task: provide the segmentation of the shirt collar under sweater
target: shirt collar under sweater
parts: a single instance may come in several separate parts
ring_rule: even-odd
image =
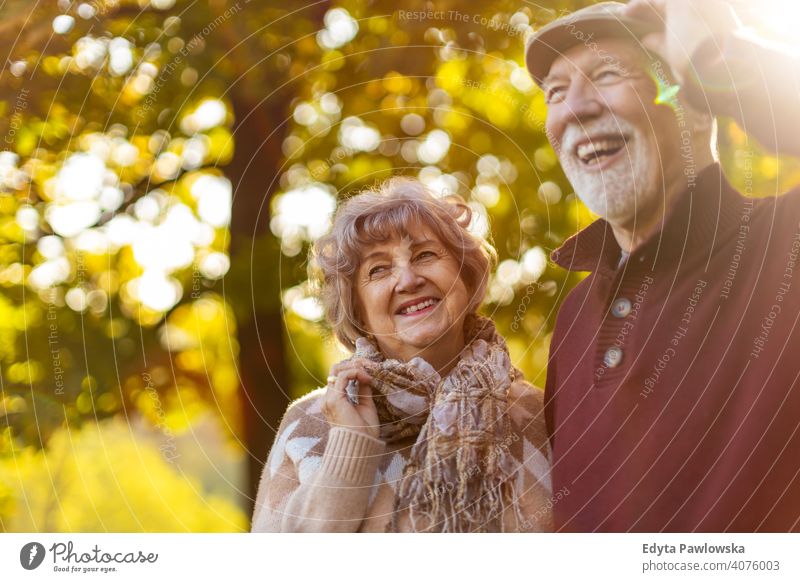
[[[742,198],[726,180],[718,163],[714,163],[702,170],[692,183],[687,177],[688,187],[679,195],[671,209],[665,213],[662,228],[655,232],[623,262],[620,261],[621,249],[614,236],[610,224],[604,219],[597,220],[565,241],[563,245],[551,253],[552,260],[560,266],[571,271],[590,271],[611,278],[617,270],[633,263],[649,263],[652,269],[679,261],[685,253],[701,251],[710,254],[715,246],[739,224]]]

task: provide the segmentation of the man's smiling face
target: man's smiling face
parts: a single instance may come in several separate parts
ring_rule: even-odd
[[[670,107],[656,104],[657,85],[648,73],[646,54],[629,40],[606,38],[589,45],[579,44],[566,51],[554,61],[543,84],[548,106],[546,126],[563,168],[576,193],[589,208],[613,225],[632,228],[639,219],[665,209],[665,191],[671,190],[670,183],[682,178],[680,153],[681,133],[674,113]]]

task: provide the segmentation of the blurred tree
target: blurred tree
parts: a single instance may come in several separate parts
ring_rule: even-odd
[[[92,528],[94,522],[72,518],[41,523],[32,509],[23,517],[24,480],[50,470],[51,460],[66,456],[64,432],[91,423],[126,451],[112,416],[141,417],[160,430],[161,460],[178,468],[172,435],[192,434],[213,412],[231,446],[226,459],[247,458],[248,484],[228,483],[228,492],[251,497],[275,429],[289,400],[323,383],[329,365],[344,355],[327,334],[320,334],[321,309],[306,281],[308,246],[327,229],[338,201],[395,173],[416,176],[438,193],[463,195],[475,212],[474,230],[493,240],[501,255],[484,308],[508,339],[514,361],[535,384],[543,385],[550,334],[559,303],[580,277],[551,265],[548,252],[593,218],[575,197],[544,134],[544,100],[522,65],[523,40],[538,26],[589,1],[553,0],[546,3],[493,0],[470,4],[449,0],[329,0],[292,5],[278,0],[60,0],[48,3],[6,0],[0,8],[0,48],[5,59],[0,75],[0,417],[7,427],[0,440],[0,528]],[[724,165],[753,170],[753,192],[771,193],[798,181],[797,164],[763,155],[736,127],[722,124]],[[186,527],[204,529],[242,527],[216,490],[211,514]],[[158,476],[178,496],[195,482],[172,479],[169,466],[152,461]],[[155,519],[138,525],[155,529],[184,528],[184,522]],[[88,432],[75,443],[101,454]],[[108,529],[138,527],[128,514]],[[65,476],[88,459],[77,450]],[[142,489],[118,483],[121,500]],[[106,462],[107,474],[135,474]],[[30,498],[50,504],[46,490]]]
[[[326,229],[337,200],[393,174],[415,175],[439,193],[460,194],[476,212],[475,229],[494,241],[502,259],[491,281],[485,312],[493,317],[507,336],[516,362],[536,384],[543,384],[552,318],[564,294],[579,278],[549,265],[548,252],[592,218],[573,196],[544,134],[544,101],[521,64],[525,37],[536,24],[552,19],[561,9],[575,8],[581,2],[551,2],[545,7],[506,0],[496,0],[468,6],[451,0],[404,2],[401,9],[393,2],[377,0],[371,2],[341,1],[325,15],[325,27],[318,36],[319,65],[306,72],[292,104],[291,128],[283,143],[287,161],[280,178],[281,190],[273,197],[273,231],[280,239],[284,255],[304,257],[309,242]],[[318,321],[322,315],[306,285],[300,285],[284,293],[292,338],[306,338],[309,333],[304,321]],[[318,385],[331,361],[342,355],[328,342],[327,358],[309,358],[294,348],[296,386],[306,390]]]
[[[554,0],[544,3],[492,0],[468,5],[452,0],[392,2],[388,0],[340,0],[324,17],[325,28],[317,35],[318,65],[305,72],[292,105],[291,128],[283,143],[286,159],[279,190],[273,198],[273,232],[280,238],[284,256],[305,257],[307,243],[326,230],[337,201],[394,173],[416,176],[437,192],[461,194],[478,214],[474,228],[492,238],[501,258],[492,276],[484,312],[492,317],[508,340],[514,360],[532,382],[543,387],[551,331],[560,302],[583,275],[566,272],[549,262],[549,253],[571,235],[595,219],[578,200],[562,172],[544,131],[545,109],[543,97],[522,64],[525,38],[541,25],[593,1]],[[800,181],[799,163],[770,157],[733,124],[723,120],[721,127],[722,162],[740,184],[744,179],[743,168],[748,167],[749,191],[756,195],[775,195]],[[286,319],[293,343],[290,353],[297,392],[319,386],[329,364],[342,356],[330,340],[319,354],[309,351],[310,322],[319,321],[322,314],[306,284],[285,290]],[[751,9],[748,18],[760,16]]]
[[[326,3],[286,20],[287,10],[275,1],[231,2],[159,2],[5,3],[1,46],[7,59],[0,81],[4,150],[0,163],[3,221],[2,281],[8,297],[0,306],[5,312],[3,418],[21,442],[44,445],[56,428],[138,407],[146,414],[152,390],[161,398],[194,392],[223,413],[232,437],[244,439],[251,454],[251,493],[277,423],[288,402],[277,270],[283,268],[278,247],[264,233],[269,220],[270,171],[280,165],[281,124],[289,98],[284,90],[265,100],[265,87],[276,87],[290,64],[296,73],[304,69],[302,53],[295,54],[290,41],[318,29]],[[231,268],[224,297],[213,291]],[[182,305],[193,306],[194,317],[180,317]],[[226,313],[228,300],[236,312],[238,327]],[[207,337],[215,322],[221,322],[220,336]]]

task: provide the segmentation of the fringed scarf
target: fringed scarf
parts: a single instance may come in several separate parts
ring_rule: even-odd
[[[507,413],[507,395],[511,382],[521,373],[511,366],[507,345],[489,318],[468,316],[465,326],[466,347],[455,367],[443,378],[424,360],[416,357],[407,362],[384,358],[375,345],[365,338],[357,339],[355,357],[365,358],[373,362],[367,368],[373,379],[373,393],[381,424],[381,438],[389,443],[416,436],[396,497],[393,518],[386,531],[398,531],[400,517],[407,515],[413,531],[460,532],[503,532],[503,514],[508,507],[513,508],[515,517],[521,521],[512,474],[514,469],[509,449],[513,438]]]

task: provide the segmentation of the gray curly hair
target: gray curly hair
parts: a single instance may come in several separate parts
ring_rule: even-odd
[[[414,178],[396,177],[385,181],[376,188],[359,193],[342,204],[336,212],[331,232],[318,240],[311,250],[312,281],[316,286],[328,321],[336,337],[350,350],[354,351],[356,338],[367,334],[358,311],[353,286],[354,277],[366,248],[372,245],[406,235],[409,223],[421,225],[435,235],[461,266],[460,276],[472,298],[467,313],[475,313],[485,298],[490,270],[496,262],[496,252],[491,243],[468,230],[474,211],[458,196],[437,197],[423,184]]]

